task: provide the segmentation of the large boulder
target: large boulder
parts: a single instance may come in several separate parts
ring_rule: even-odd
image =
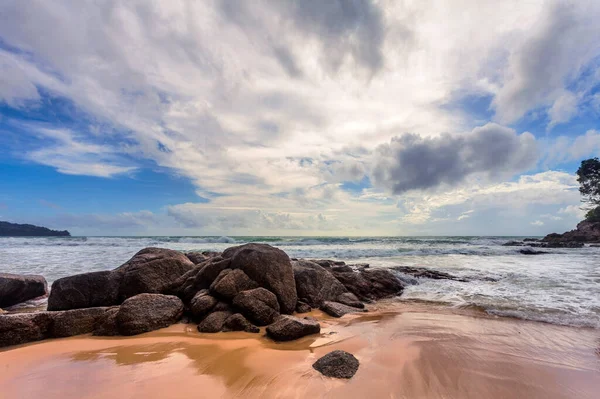
[[[251,333],[259,333],[260,329],[256,326],[250,323],[244,316],[239,313],[236,313],[227,318],[223,324],[222,331],[243,331]]]
[[[313,262],[304,260],[292,261],[297,295],[308,303],[312,308],[319,308],[324,301],[335,301],[339,296],[348,292],[345,286],[336,279],[333,274],[323,267]]]
[[[348,379],[354,376],[359,367],[359,361],[350,353],[340,350],[335,350],[322,357],[315,362],[312,367],[325,376],[336,378],[343,378]]]
[[[359,272],[332,272],[336,279],[340,281],[348,290],[354,294],[361,300],[376,300],[401,294],[403,290],[404,285],[393,273],[386,269],[365,269]]]
[[[47,283],[44,277],[36,275],[21,275],[5,273],[0,273],[0,307],[9,307],[35,298],[44,296],[48,294]]]
[[[210,291],[216,296],[227,300],[231,300],[240,292],[253,289],[259,287],[257,283],[252,280],[240,269],[230,270],[232,269],[226,269],[220,273],[210,286]]]
[[[276,341],[288,341],[298,339],[308,335],[320,333],[320,325],[316,320],[310,319],[303,319],[287,315],[285,315],[280,317],[277,321],[266,328],[267,335]]]
[[[6,314],[0,316],[0,347],[17,345],[40,340],[47,338],[50,326],[52,321],[47,311],[37,313]]]
[[[223,270],[229,269],[230,263],[230,259],[224,259],[219,256],[210,259],[198,265],[171,284],[166,290],[167,293],[173,294],[179,296],[185,303],[189,303],[199,290],[210,288],[209,287]]]
[[[120,276],[119,296],[119,300],[122,301],[126,299],[142,293],[162,293],[176,280],[187,272],[193,269],[195,266],[183,253],[169,249],[155,248],[150,247],[140,251],[127,262],[113,271]]]
[[[242,269],[248,277],[276,295],[282,313],[290,314],[294,311],[297,300],[296,286],[295,282],[293,269],[289,258],[287,254],[281,250],[265,244],[245,244],[245,245],[229,248],[223,252],[223,258],[227,258],[231,259],[231,269]]]
[[[97,308],[76,309],[58,312],[52,312],[51,315],[52,321],[49,332],[50,337],[56,338],[67,337],[84,334],[92,333],[98,320],[107,312],[108,308],[100,307],[95,307]]]
[[[241,292],[234,298],[233,305],[237,308],[247,317],[258,325],[262,326],[270,324],[280,315],[280,310],[276,295],[264,288],[260,287],[255,289]]]
[[[349,313],[363,312],[367,310],[357,308],[342,304],[337,302],[325,301],[321,306],[321,310],[331,316],[339,318]]]
[[[204,318],[217,304],[218,300],[209,294],[208,290],[201,290],[194,296],[190,302],[189,308],[192,314],[195,318],[200,319]]]
[[[163,328],[175,323],[181,318],[183,311],[183,303],[178,297],[167,295],[143,293],[127,299],[122,304],[117,314],[116,319],[119,331],[123,335],[135,335]]]
[[[82,308],[111,306],[119,304],[118,293],[119,295],[119,281],[118,277],[110,271],[101,271],[75,275],[59,279],[53,282],[48,302],[48,310],[55,311]]]
[[[206,333],[216,333],[222,331],[226,321],[233,313],[229,311],[218,311],[210,314],[199,324],[197,328],[199,332]]]

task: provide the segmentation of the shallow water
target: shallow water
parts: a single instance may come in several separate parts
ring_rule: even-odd
[[[519,254],[519,248],[501,246],[515,237],[246,237],[74,237],[70,238],[0,238],[0,271],[25,274],[42,274],[51,282],[61,277],[83,272],[112,269],[123,263],[145,246],[155,246],[185,251],[194,250],[222,250],[233,245],[248,242],[265,242],[283,249],[292,257],[340,259],[350,263],[369,263],[373,267],[385,267],[401,265],[426,267],[451,273],[471,280],[467,282],[421,279],[418,285],[408,286],[400,299],[408,301],[427,301],[446,304],[455,307],[478,308],[492,314],[566,325],[600,328],[600,248],[562,249],[547,249],[548,254],[532,256]]]

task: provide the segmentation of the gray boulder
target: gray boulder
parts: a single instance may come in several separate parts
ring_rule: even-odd
[[[316,320],[308,319],[303,319],[287,315],[283,315],[272,324],[266,328],[267,334],[269,337],[276,341],[288,341],[298,339],[308,335],[320,333],[320,325]]]
[[[329,301],[325,301],[321,306],[321,310],[331,316],[338,318],[343,316],[349,313],[364,312],[367,310],[353,307],[336,302]]]
[[[292,261],[297,295],[308,303],[312,308],[319,308],[324,301],[336,301],[339,296],[348,292],[345,286],[336,279],[333,274],[323,267],[313,262],[304,260]]]
[[[21,275],[5,273],[0,273],[0,307],[9,307],[26,301],[32,299],[44,296],[48,294],[47,283],[44,277],[36,275]]]
[[[329,377],[349,379],[353,377],[359,368],[359,361],[350,353],[340,350],[335,350],[322,357],[315,362],[312,367],[324,375]]]
[[[229,248],[223,252],[223,258],[227,258],[231,259],[231,269],[242,269],[249,278],[276,295],[282,313],[290,314],[294,311],[297,300],[296,286],[295,282],[293,269],[289,258],[287,254],[281,250],[265,244],[245,244],[245,245]]]
[[[250,323],[243,315],[237,313],[232,315],[226,319],[223,325],[222,331],[243,331],[251,333],[259,333],[260,329],[256,326]]]
[[[279,316],[279,304],[275,295],[264,288],[260,287],[255,289],[241,292],[234,298],[233,305],[237,308],[247,317],[258,325],[262,326],[270,324]]]
[[[258,284],[252,280],[240,269],[230,270],[232,269],[226,269],[221,272],[213,282],[210,287],[210,291],[216,296],[228,300],[232,300],[239,292],[258,288]]]
[[[222,331],[225,323],[228,318],[232,316],[232,312],[226,311],[220,311],[218,312],[214,312],[210,314],[199,324],[197,328],[199,332],[206,333],[216,333]]]
[[[149,294],[143,293],[127,299],[122,304],[117,314],[116,319],[119,331],[123,335],[135,335],[163,328],[175,323],[181,318],[183,311],[183,303],[178,297],[158,294]]]

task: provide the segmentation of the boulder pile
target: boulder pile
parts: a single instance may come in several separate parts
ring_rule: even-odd
[[[184,316],[198,324],[198,331],[205,333],[231,331],[260,332],[259,326],[267,326],[266,335],[275,341],[289,341],[320,332],[319,322],[313,319],[293,316],[294,312],[305,313],[316,307],[336,318],[348,313],[366,311],[364,303],[401,294],[405,285],[391,271],[384,269],[369,269],[367,265],[348,266],[341,262],[325,261],[291,260],[285,252],[265,244],[247,244],[226,249],[223,253],[207,252],[184,253],[167,249],[147,248],[140,251],[127,262],[114,270],[81,274],[56,280],[52,285],[48,302],[48,311],[25,314],[0,314],[0,347],[45,339],[90,333],[101,336],[124,335],[135,335],[166,327],[177,322]]]

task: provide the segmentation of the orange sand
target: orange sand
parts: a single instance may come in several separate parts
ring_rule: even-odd
[[[119,398],[181,398],[185,397],[302,398],[318,397],[339,398],[598,398],[600,390],[600,330],[561,327],[538,323],[461,314],[425,306],[388,303],[379,305],[367,314],[348,315],[341,319],[329,318],[319,312],[315,312],[323,327],[320,336],[309,337],[290,343],[274,343],[260,334],[233,333],[199,334],[193,325],[178,324],[156,332],[129,338],[100,338],[82,336],[25,345],[0,352],[0,398]],[[343,349],[355,354],[361,364],[357,373],[350,381],[325,378],[310,367],[315,360],[334,349]]]

